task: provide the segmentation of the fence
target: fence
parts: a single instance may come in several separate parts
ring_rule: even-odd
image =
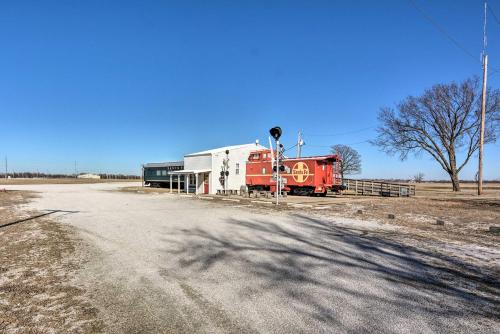
[[[408,197],[415,196],[415,184],[406,184],[392,183],[380,181],[368,181],[362,180],[344,179],[344,185],[346,186],[347,190],[353,192],[357,195],[365,195],[395,197]]]

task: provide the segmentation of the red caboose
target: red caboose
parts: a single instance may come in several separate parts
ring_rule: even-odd
[[[336,191],[342,189],[342,180],[340,174],[341,160],[338,155],[327,155],[325,156],[320,156],[297,158],[288,158],[284,159],[283,163],[285,171],[278,173],[283,180],[283,191],[298,195],[309,195],[313,194],[326,195],[328,189]],[[261,150],[251,152],[246,165],[246,184],[249,191],[276,191],[276,180],[273,176],[273,169],[271,155],[271,150]]]

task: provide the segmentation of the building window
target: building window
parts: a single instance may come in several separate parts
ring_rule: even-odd
[[[156,170],[156,176],[161,176],[161,171],[160,170]]]
[[[239,163],[236,163],[235,174],[238,175],[239,175],[239,171],[240,165]]]
[[[266,168],[264,168],[266,167],[262,168],[262,174],[266,174]]]

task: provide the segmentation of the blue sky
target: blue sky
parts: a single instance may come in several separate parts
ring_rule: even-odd
[[[402,162],[381,152],[365,141],[375,137],[376,116],[380,106],[393,105],[408,95],[417,94],[436,83],[459,81],[482,72],[479,60],[482,44],[482,1],[415,1],[454,38],[478,58],[471,57],[454,45],[415,9],[409,1],[368,1],[2,1],[0,7],[0,156],[8,155],[12,169],[72,173],[77,160],[78,171],[139,173],[141,163],[181,159],[184,154],[219,146],[252,142],[257,138],[267,144],[267,130],[274,125],[282,126],[285,146],[293,146],[299,129],[303,131],[306,143],[303,154],[312,155],[326,153],[330,144],[352,144],[363,156],[363,177],[408,177],[422,171],[428,178],[441,179],[447,176],[427,155]],[[490,66],[500,69],[500,26],[490,15],[489,46]],[[486,146],[485,177],[500,180],[500,144]],[[477,163],[474,159],[462,174],[462,178],[473,178]],[[500,78],[499,74],[490,77],[489,86],[498,88]],[[500,16],[500,0],[489,2]]]

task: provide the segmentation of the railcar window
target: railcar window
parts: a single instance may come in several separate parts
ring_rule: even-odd
[[[161,176],[161,171],[160,170],[156,170],[156,176]]]
[[[259,160],[259,156],[261,155],[258,154],[253,154],[252,159],[255,160]]]
[[[167,175],[167,171],[166,170],[162,170],[162,175],[165,176]]]
[[[240,166],[239,163],[236,163],[235,174],[238,175],[239,175],[239,170]]]
[[[262,174],[266,174],[266,168],[264,168],[266,167],[262,168]]]

